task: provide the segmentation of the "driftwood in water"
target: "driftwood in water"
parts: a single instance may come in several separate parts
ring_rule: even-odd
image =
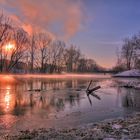
[[[43,91],[40,89],[28,89],[30,90],[26,90],[29,91],[39,92]]]
[[[134,86],[130,85],[125,85],[122,87],[127,88],[134,88]]]
[[[101,100],[101,98],[97,95],[94,93],[89,94],[91,95],[99,100]]]
[[[88,91],[92,83],[92,80],[91,80],[87,88],[86,93]]]
[[[86,94],[91,94],[95,91],[101,88],[102,87],[98,86],[92,89],[90,89],[86,91],[88,93]]]
[[[86,91],[87,95],[88,98],[91,105],[92,105],[92,102],[89,95],[90,95],[98,99],[99,100],[101,100],[101,98],[93,92],[101,88],[100,86],[95,87],[91,89],[90,90],[91,83],[92,85],[92,80],[91,80],[88,86]]]
[[[101,88],[101,86],[98,86],[91,89],[89,89],[92,83],[92,80],[91,80],[88,86],[86,91],[87,95],[91,94],[95,91]]]

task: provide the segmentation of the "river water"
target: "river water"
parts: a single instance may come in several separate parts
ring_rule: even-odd
[[[133,89],[121,87],[125,82],[135,81],[139,82],[139,79],[117,78],[113,78],[108,75],[74,75],[69,75],[19,75],[0,75],[0,134],[11,133],[27,129],[48,128],[56,127],[55,128],[73,127],[86,124],[104,120],[105,119],[120,117],[125,117],[130,114],[135,112],[140,111],[140,90]],[[101,86],[101,89],[94,93],[97,96],[91,95],[87,96],[86,89],[91,79],[93,81],[91,87],[92,88],[96,86]]]

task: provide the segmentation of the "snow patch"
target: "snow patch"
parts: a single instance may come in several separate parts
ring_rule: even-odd
[[[119,73],[114,75],[114,77],[140,77],[140,70],[135,69],[131,69],[133,70],[130,70],[122,72]]]

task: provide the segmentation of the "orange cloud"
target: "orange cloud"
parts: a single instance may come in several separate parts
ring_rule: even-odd
[[[33,31],[33,29],[31,25],[29,24],[23,24],[22,27],[29,35],[32,35]]]
[[[84,14],[82,8],[83,8],[82,4],[82,0],[38,0],[5,0],[5,5],[15,10],[18,17],[20,21],[21,21],[26,24],[22,27],[28,28],[26,29],[31,30],[30,26],[34,27],[38,27],[49,31],[51,32],[51,28],[52,24],[57,23],[61,23],[61,26],[57,25],[61,32],[64,36],[70,37],[76,33],[80,28],[82,24]]]

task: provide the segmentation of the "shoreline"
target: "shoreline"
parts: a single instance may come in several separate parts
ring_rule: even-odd
[[[23,139],[42,140],[47,140],[45,139],[54,140],[66,140],[64,139],[73,140],[79,140],[96,139],[107,140],[130,139],[139,139],[140,137],[140,113],[137,113],[133,115],[129,115],[127,118],[123,118],[109,119],[95,123],[88,124],[84,126],[81,126],[73,128],[57,129],[53,128],[47,129],[43,128],[35,130],[30,131],[28,130],[20,131],[18,135],[10,135],[4,136],[4,140],[16,140]]]

